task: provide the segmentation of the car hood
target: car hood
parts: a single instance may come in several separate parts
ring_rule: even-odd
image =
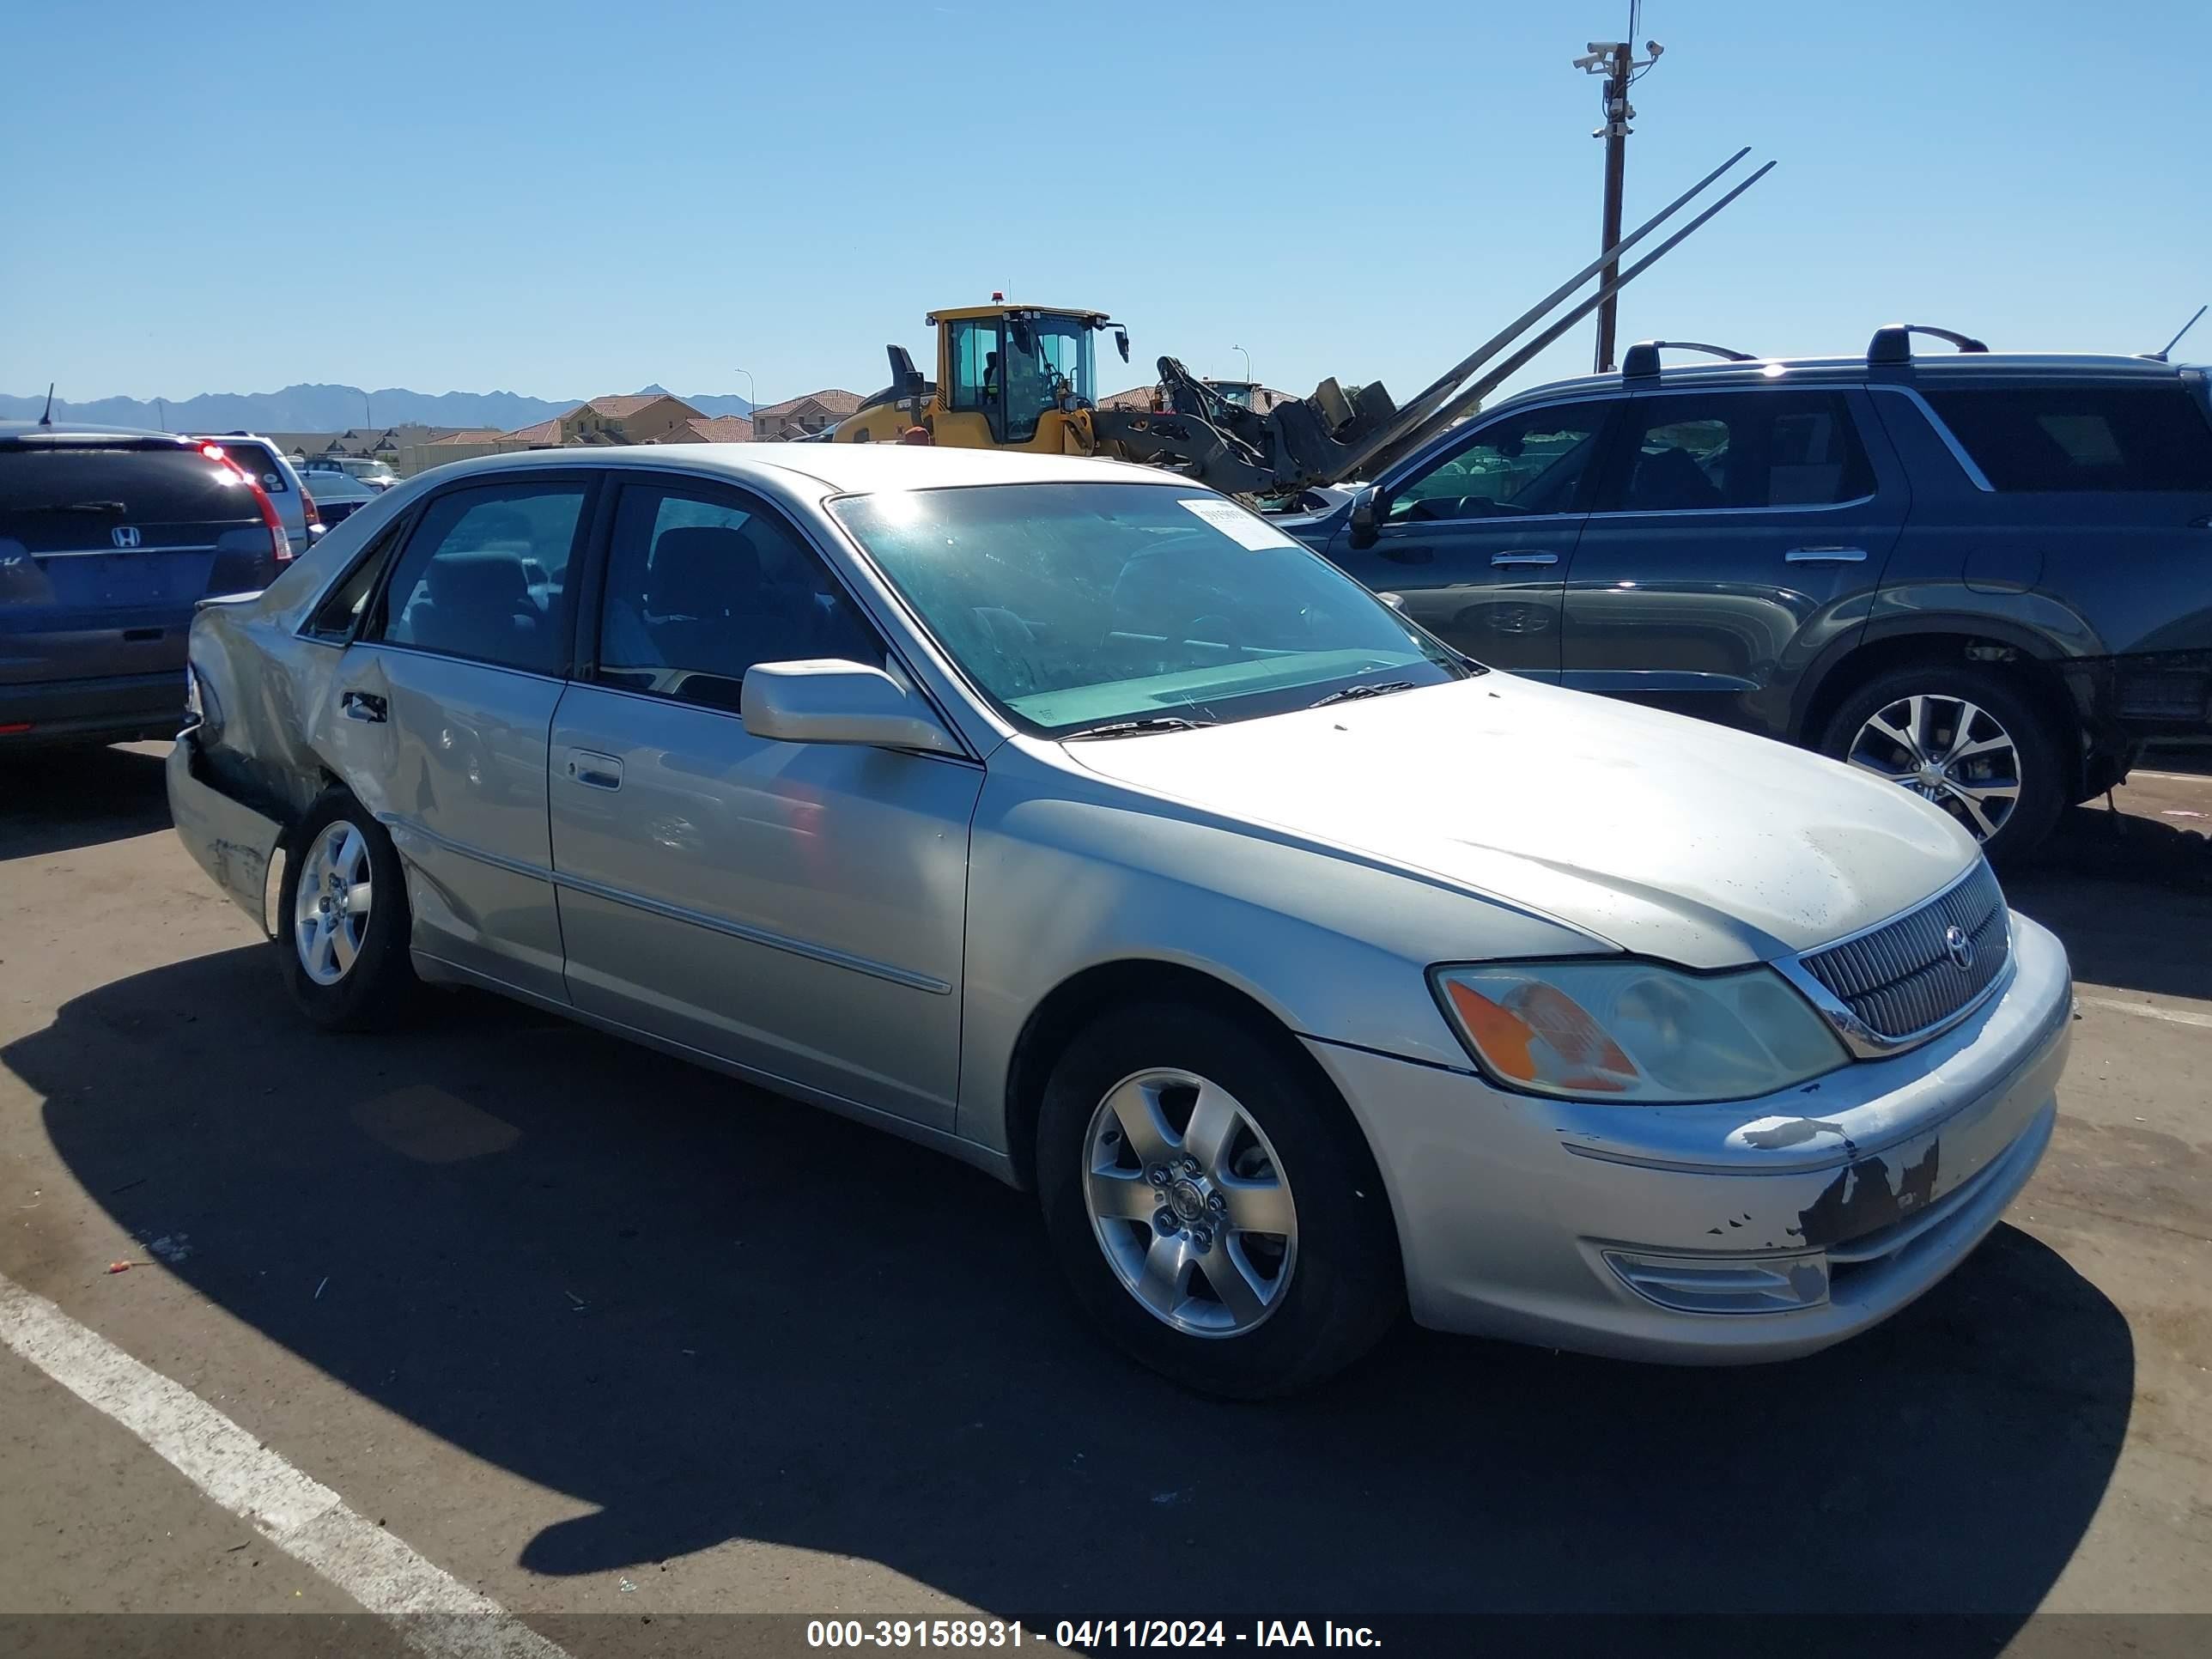
[[[1703,969],[1804,951],[1888,918],[1928,898],[1979,857],[1972,841],[1940,810],[1891,783],[1783,744],[1675,715],[1492,672],[1462,682],[1216,727],[1059,745],[1073,764],[1127,786],[1419,872],[1453,886],[1552,916],[1621,949]]]

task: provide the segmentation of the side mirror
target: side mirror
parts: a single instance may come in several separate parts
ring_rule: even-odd
[[[884,671],[846,659],[817,659],[754,665],[744,673],[739,708],[744,728],[752,736],[775,741],[851,744],[953,755],[965,752],[925,703],[910,695]]]
[[[1405,607],[1405,599],[1403,594],[1396,592],[1384,591],[1377,591],[1376,597],[1395,610],[1402,612]]]
[[[1370,486],[1359,491],[1353,500],[1349,520],[1349,544],[1355,550],[1364,550],[1373,545],[1376,539],[1381,511],[1379,491],[1376,486]]]
[[[1130,360],[1130,343],[1129,337],[1125,328],[1117,327],[1115,331],[1115,338],[1121,359],[1126,363]]]

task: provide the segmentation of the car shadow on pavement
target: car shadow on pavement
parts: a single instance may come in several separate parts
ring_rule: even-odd
[[[0,757],[0,860],[61,852],[145,834],[169,827],[171,821],[166,791],[164,750],[153,745],[27,752]]]
[[[343,1386],[467,1454],[596,1507],[498,1543],[526,1568],[556,1577],[646,1566],[747,1538],[866,1559],[1000,1614],[1193,1611],[1927,1610],[2024,1617],[2051,1589],[2097,1508],[2128,1429],[2135,1351],[2121,1313],[2050,1249],[2004,1226],[1948,1282],[1878,1331],[1808,1361],[1753,1370],[1677,1370],[1609,1363],[1402,1328],[1357,1370],[1304,1399],[1255,1407],[1196,1399],[1120,1360],[1077,1322],[1056,1281],[1028,1199],[940,1156],[570,1025],[472,995],[436,997],[408,1031],[374,1040],[315,1034],[286,1007],[261,948],[188,960],[89,992],[0,1055],[44,1099],[46,1128],[70,1170],[127,1232],[189,1234],[191,1253],[168,1272]]]
[[[2024,870],[2006,874],[2003,883],[2010,902],[2056,932],[2066,945],[2076,981],[2186,998],[2212,1000],[2212,955],[2202,942],[2212,934],[2212,840],[2202,831],[2150,817],[2084,805],[2068,812],[2051,842]]]

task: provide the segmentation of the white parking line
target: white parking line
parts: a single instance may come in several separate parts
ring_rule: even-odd
[[[2186,1026],[2212,1029],[2212,1015],[2157,1007],[2151,1005],[2078,994],[2075,1000],[2082,1006],[2160,1020]]]
[[[564,1650],[531,1630],[495,1601],[467,1587],[255,1439],[237,1424],[178,1383],[152,1370],[45,1299],[0,1275],[0,1342],[133,1433],[216,1504],[247,1522],[274,1546],[311,1568],[393,1626],[408,1644],[438,1659],[568,1659]]]
[[[2137,769],[2130,774],[2130,779],[2142,778],[2163,781],[2202,784],[2212,782],[2212,775],[2200,774],[2179,774],[2155,771],[2147,771]]]

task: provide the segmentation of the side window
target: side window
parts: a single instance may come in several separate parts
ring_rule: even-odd
[[[2010,389],[1923,390],[1923,395],[1999,492],[2212,491],[2212,427],[2201,406],[2179,386],[2132,388],[2060,384]]]
[[[565,581],[587,489],[575,480],[514,481],[447,492],[430,501],[398,558],[369,638],[539,673],[560,674],[567,665]]]
[[[328,592],[312,614],[305,631],[311,637],[338,644],[349,639],[399,532],[396,528],[386,532],[356,563],[342,580]]]
[[[1595,403],[1537,410],[1502,417],[1482,427],[1474,439],[1393,490],[1386,520],[1394,524],[1573,512],[1584,477],[1594,463],[1609,405]]]
[[[596,677],[601,682],[717,709],[737,711],[745,671],[757,663],[835,657],[882,666],[884,653],[872,629],[791,525],[773,511],[743,494],[650,485],[625,486],[617,507],[610,544]]]
[[[952,380],[948,397],[948,407],[953,410],[985,410],[994,407],[1002,385],[1000,325],[996,318],[954,321],[951,325]]]
[[[1601,511],[1636,513],[1837,504],[1863,498],[1873,492],[1873,471],[1842,393],[1752,392],[1638,398],[1633,404],[1630,439]]]

